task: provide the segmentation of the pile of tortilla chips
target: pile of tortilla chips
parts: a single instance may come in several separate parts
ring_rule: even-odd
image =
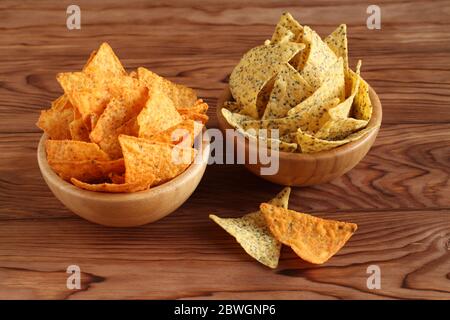
[[[331,149],[358,139],[375,128],[366,128],[372,113],[372,106],[369,94],[369,86],[360,76],[361,61],[357,63],[356,72],[349,68],[346,25],[342,24],[324,40],[308,26],[302,26],[288,13],[283,13],[271,39],[247,52],[231,74],[229,84],[234,101],[227,101],[222,108],[222,114],[230,124],[244,135],[269,144],[268,147],[290,152],[312,153]],[[275,130],[278,134],[273,134],[271,129]]]
[[[210,214],[211,219],[232,235],[248,254],[261,263],[271,268],[277,268],[282,244],[290,246],[299,257],[306,261],[316,264],[323,264],[341,249],[357,229],[357,224],[323,219],[299,212],[288,210],[288,204],[290,192],[290,188],[286,187],[278,195],[267,203],[262,203],[259,211],[247,214],[240,218],[222,218]]]
[[[206,112],[209,106],[201,100],[192,89],[172,82],[142,67],[128,74],[111,48],[107,43],[103,43],[98,50],[93,52],[81,72],[58,73],[57,78],[65,93],[53,102],[51,108],[42,112],[37,124],[48,136],[46,147],[48,163],[60,177],[83,189],[105,192],[132,192],[141,191],[168,181],[183,172],[193,161],[196,151],[193,147],[194,139],[208,119]]]

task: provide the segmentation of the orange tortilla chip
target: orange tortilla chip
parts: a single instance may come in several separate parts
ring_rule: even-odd
[[[197,134],[201,132],[203,126],[197,122],[187,119],[172,127],[162,132],[148,138],[149,141],[171,144],[181,144],[184,146],[192,146],[195,138]]]
[[[156,88],[158,91],[162,91],[164,95],[168,97],[173,103],[176,108],[186,108],[195,104],[197,99],[197,96],[194,90],[183,85],[174,83],[156,74],[145,68],[141,67],[137,70],[139,80],[148,87],[151,91]]]
[[[161,91],[153,88],[149,93],[150,96],[145,106],[137,117],[137,122],[139,126],[139,137],[148,137],[165,130],[181,122],[182,118],[176,109],[171,99],[170,99]]]
[[[123,174],[125,170],[124,159],[119,159],[117,160],[106,161],[90,160],[80,160],[76,161],[58,160],[48,160],[49,164],[56,173],[63,179],[68,181],[72,178],[76,178],[78,180],[86,182],[97,182],[106,180],[110,174],[114,173],[119,175]]]
[[[179,175],[190,165],[194,158],[195,154],[195,150],[191,148],[184,148],[175,146],[171,144],[152,142],[145,139],[122,135],[120,135],[119,140],[124,156],[126,171],[124,180],[128,183],[147,181],[154,175],[155,179],[152,185],[157,185],[165,182]]]
[[[206,114],[188,111],[181,111],[180,113],[182,117],[182,119],[187,120],[189,119],[197,122],[201,122],[202,124],[206,124],[209,119],[209,118]]]
[[[357,224],[323,219],[302,213],[275,206],[267,203],[262,203],[260,208],[265,218],[266,222],[275,238],[282,243],[291,247],[299,257],[306,261],[316,264],[320,264],[324,263],[340,250],[357,229]]]
[[[110,160],[108,155],[103,151],[96,144],[87,142],[68,140],[47,140],[46,145],[47,159],[50,161],[71,161],[94,160],[101,160],[103,161]]]
[[[148,183],[125,183],[119,184],[109,183],[91,184],[80,181],[75,178],[71,178],[71,182],[76,186],[83,189],[91,191],[101,192],[116,193],[130,193],[134,192],[141,191],[148,189],[152,181],[148,181]]]
[[[207,112],[208,108],[208,104],[204,102],[203,101],[202,99],[198,99],[194,105],[190,107],[182,108],[177,108],[177,111],[180,113],[187,113],[192,112],[205,114]]]
[[[93,75],[96,77],[107,79],[107,78],[120,75],[125,75],[126,72],[122,65],[120,61],[108,43],[102,43],[98,50],[93,52],[90,57],[83,69],[84,73]]]
[[[98,120],[94,128],[90,134],[90,139],[99,145],[101,149],[110,155],[112,159],[120,158],[122,155],[121,149],[118,140],[118,129],[142,110],[148,97],[148,88],[137,86],[133,88],[129,88],[125,91],[123,93],[120,99],[113,98],[108,104],[106,108]]]
[[[71,138],[71,134],[70,132],[69,125],[73,120],[73,108],[67,96],[63,95],[52,103],[52,107],[50,109],[42,111],[40,115],[39,119],[36,125],[44,131],[48,135],[50,139],[62,140]]]

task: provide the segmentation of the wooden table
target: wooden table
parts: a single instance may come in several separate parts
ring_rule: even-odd
[[[244,1],[174,1],[76,1],[82,12],[81,30],[66,29],[66,1],[21,1],[3,0],[0,6],[0,298],[46,298],[57,299],[116,298],[198,298],[333,299],[450,298],[450,66],[449,1],[376,1],[382,11],[382,30],[367,30],[367,4],[353,1]],[[341,252],[323,266],[313,266],[301,261],[289,248],[284,248],[279,267],[273,271],[252,260],[231,237],[208,219],[210,213],[226,216],[238,216],[256,209],[259,203],[269,199],[282,188],[252,175],[239,165],[210,165],[195,193],[180,209],[161,221],[138,228],[116,229],[94,225],[75,216],[55,199],[41,177],[36,160],[36,148],[41,132],[35,125],[39,112],[62,92],[55,79],[56,72],[80,70],[91,51],[104,41],[109,42],[129,71],[142,65],[173,80],[192,86],[211,106],[209,127],[216,127],[215,104],[227,81],[227,76],[245,51],[269,38],[280,14],[287,9],[303,23],[312,26],[324,37],[343,21],[348,24],[351,64],[363,59],[363,75],[379,94],[384,108],[383,124],[375,145],[361,163],[345,176],[325,185],[293,189],[290,208],[320,216],[355,222],[360,228]],[[73,264],[80,266],[82,290],[67,290],[66,285],[66,267]],[[378,265],[382,271],[381,290],[369,290],[366,285],[368,265]]]

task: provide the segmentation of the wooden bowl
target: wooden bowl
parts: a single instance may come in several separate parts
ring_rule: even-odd
[[[142,192],[117,194],[96,192],[81,189],[62,179],[52,170],[47,161],[45,146],[46,137],[45,133],[40,140],[37,153],[39,167],[44,179],[55,196],[69,209],[81,217],[92,222],[107,226],[118,227],[127,227],[143,225],[160,219],[173,212],[185,202],[194,191],[202,178],[206,168],[210,151],[209,139],[205,136],[203,137],[201,161],[192,164],[179,176],[163,184]]]
[[[315,185],[325,183],[343,175],[357,165],[367,153],[373,144],[377,136],[382,119],[382,109],[380,101],[375,91],[370,86],[369,91],[370,98],[373,106],[373,113],[367,127],[375,127],[377,128],[365,135],[360,139],[327,151],[323,151],[310,154],[279,152],[279,169],[277,173],[273,175],[260,175],[260,169],[265,166],[260,164],[258,159],[257,163],[250,163],[246,160],[244,164],[247,169],[253,173],[271,182],[282,185],[291,186],[304,186]],[[220,129],[224,132],[225,129],[233,129],[223,116],[221,110],[224,102],[232,100],[232,96],[228,86],[219,99],[216,112]],[[235,148],[241,148],[248,159],[249,147],[248,139],[235,139]]]

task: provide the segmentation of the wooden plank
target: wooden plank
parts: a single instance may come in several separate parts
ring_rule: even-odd
[[[288,248],[284,248],[278,270],[272,271],[252,260],[235,242],[232,238],[207,218],[208,209],[194,214],[181,214],[173,215],[157,223],[134,229],[112,229],[91,224],[78,219],[58,219],[16,220],[0,225],[0,299],[15,296],[31,298],[159,298],[198,298],[257,297],[269,299],[274,298],[362,298],[366,299],[383,298],[448,298],[450,287],[447,276],[450,259],[449,255],[450,227],[449,210],[433,211],[416,211],[332,213],[319,214],[323,217],[337,218],[358,223],[359,229],[342,251],[324,266],[313,266],[302,261]],[[80,266],[82,273],[82,290],[72,292],[66,288],[66,267],[72,264]],[[374,264],[382,268],[381,290],[368,290],[366,284],[368,266]]]
[[[450,67],[449,1],[376,1],[382,11],[382,30],[368,30],[365,25],[367,2],[321,0],[310,2],[270,0],[231,1],[195,0],[171,1],[76,1],[82,11],[82,30],[68,31],[65,25],[67,3],[56,1],[0,1],[0,247],[0,298],[186,298],[336,299],[341,298],[373,299],[412,298],[449,298],[450,236]],[[36,159],[36,146],[41,133],[35,125],[39,112],[62,92],[54,78],[58,72],[79,70],[91,52],[104,40],[111,44],[128,70],[144,66],[173,80],[193,87],[211,106],[209,127],[216,127],[215,111],[217,99],[226,85],[229,73],[245,51],[269,38],[281,12],[286,10],[325,36],[341,23],[348,23],[351,65],[363,59],[362,75],[379,93],[383,106],[383,124],[375,145],[361,163],[346,175],[326,185],[294,189],[291,196],[291,208],[320,216],[356,222],[360,229],[340,253],[324,266],[315,266],[301,262],[289,248],[284,248],[279,268],[273,272],[255,262],[222,230],[206,218],[210,212],[223,216],[238,216],[256,209],[259,203],[271,198],[281,187],[265,182],[237,165],[210,165],[198,189],[184,205],[168,217],[154,224],[132,229],[114,229],[97,226],[76,217],[55,199],[41,178]],[[66,287],[66,267],[77,263],[82,269],[82,291],[69,291]],[[370,290],[366,288],[367,266],[377,264],[382,270],[382,290]]]
[[[450,134],[450,125],[435,124],[433,125],[389,125],[383,126],[373,148],[360,164],[346,175],[328,184],[312,187],[298,188],[292,193],[291,202],[310,212],[323,211],[382,210],[450,208],[450,182],[449,178],[450,158],[449,154]],[[40,134],[0,134],[0,148],[2,152],[0,190],[3,195],[0,199],[0,219],[33,218],[45,216],[66,216],[70,215],[51,194],[41,176],[37,166],[35,151]],[[202,182],[195,193],[183,207],[185,212],[195,212],[207,202],[206,210],[233,210],[237,213],[247,212],[256,204],[270,199],[280,187],[264,181],[248,172],[242,165],[213,165],[208,167]]]

